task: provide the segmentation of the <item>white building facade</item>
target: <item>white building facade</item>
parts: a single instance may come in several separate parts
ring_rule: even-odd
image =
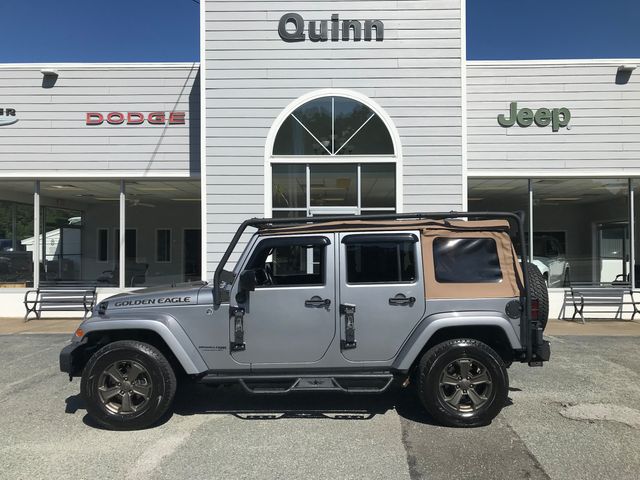
[[[47,281],[97,282],[101,294],[163,283],[211,279],[216,264],[239,222],[253,216],[293,217],[384,212],[471,210],[523,210],[527,215],[529,248],[557,297],[568,283],[636,283],[636,191],[640,177],[640,82],[633,68],[640,60],[466,62],[464,0],[283,1],[201,1],[201,63],[195,64],[0,65],[0,296],[8,315],[20,315],[23,292]]]

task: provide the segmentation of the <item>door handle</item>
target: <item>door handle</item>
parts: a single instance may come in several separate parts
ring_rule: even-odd
[[[322,298],[318,296],[314,296],[310,298],[312,299],[305,300],[305,306],[307,307],[326,308],[330,307],[331,303],[331,300],[327,298],[328,299],[322,299]]]
[[[415,303],[416,299],[415,297],[407,297],[403,294],[399,293],[394,297],[389,298],[389,304],[393,306],[412,305]]]

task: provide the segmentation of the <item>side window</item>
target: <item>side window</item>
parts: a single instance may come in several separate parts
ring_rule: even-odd
[[[323,285],[325,280],[325,257],[326,249],[325,245],[288,244],[281,242],[275,245],[270,240],[262,242],[252,256],[246,268],[255,270],[259,286],[265,287],[270,286],[284,286]]]
[[[351,284],[372,283],[389,283],[414,282],[417,277],[415,245],[417,240],[414,235],[406,235],[402,238],[394,239],[386,235],[368,236],[359,241],[358,235],[345,237],[347,277],[347,283]]]
[[[434,264],[436,281],[440,283],[493,283],[502,281],[502,274],[495,240],[490,238],[441,238],[434,238],[433,245]]]

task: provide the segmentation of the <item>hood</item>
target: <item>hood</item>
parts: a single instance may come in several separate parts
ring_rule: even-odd
[[[134,292],[120,294],[109,297],[98,304],[99,309],[103,308],[109,312],[118,311],[123,311],[134,308],[142,308],[174,306],[197,304],[199,290],[200,291],[207,283],[187,283],[170,286],[155,287],[138,290]]]

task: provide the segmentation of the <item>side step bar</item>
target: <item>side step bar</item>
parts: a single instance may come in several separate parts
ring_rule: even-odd
[[[307,375],[301,376],[273,375],[229,376],[208,375],[199,380],[204,383],[238,383],[249,393],[261,394],[286,393],[297,391],[339,391],[347,393],[381,393],[388,389],[394,378],[393,374],[355,374],[332,376]]]

